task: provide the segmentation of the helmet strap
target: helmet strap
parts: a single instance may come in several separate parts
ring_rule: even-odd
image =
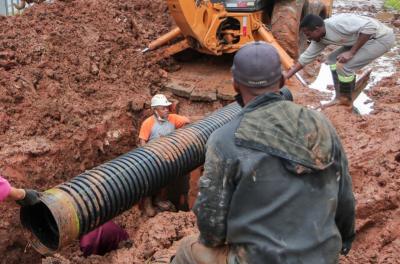
[[[154,110],[154,115],[156,119],[160,122],[164,122],[168,120],[163,118],[156,112],[158,111]]]

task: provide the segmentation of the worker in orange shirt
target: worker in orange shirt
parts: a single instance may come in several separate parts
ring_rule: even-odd
[[[151,140],[165,136],[172,132],[176,129],[180,128],[189,123],[190,121],[187,117],[176,114],[170,114],[170,108],[172,104],[163,94],[155,94],[151,100],[151,107],[153,111],[153,115],[147,118],[142,124],[139,135],[139,143],[141,147]],[[167,201],[162,201],[161,195],[160,193],[153,197],[148,197],[144,198],[143,204],[143,208],[146,215],[150,217],[154,216],[156,213],[154,206],[155,203],[159,209],[164,211],[171,207],[171,203]],[[185,179],[181,179],[181,181],[186,181]]]

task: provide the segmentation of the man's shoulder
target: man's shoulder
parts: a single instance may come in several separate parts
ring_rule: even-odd
[[[353,16],[353,14],[349,13],[339,13],[341,14],[336,14],[330,17],[325,19],[324,22],[327,23],[325,22],[330,22],[340,20],[346,20],[346,18],[350,17],[348,16]]]
[[[145,123],[152,123],[156,120],[154,120],[154,116],[152,115],[148,117],[143,121],[143,125]]]
[[[258,150],[300,164],[309,168],[319,169],[324,168],[332,163],[332,154],[334,149],[333,142],[336,137],[333,128],[325,117],[320,113],[289,101],[279,101],[261,107],[245,114],[235,134],[237,144],[244,147]],[[318,155],[315,155],[315,149],[318,149]]]
[[[229,153],[230,146],[234,146],[234,135],[240,121],[240,120],[239,116],[214,131],[210,136],[207,142],[207,145],[212,145],[224,150],[228,150]]]
[[[168,117],[168,121],[172,124],[177,128],[180,128],[189,123],[190,123],[190,120],[185,116],[180,115],[176,114],[169,114]]]
[[[188,117],[182,115],[176,114],[169,114],[168,116],[168,120],[171,122],[175,122],[181,120],[189,120]]]
[[[324,23],[329,26],[329,25],[334,26],[339,24],[340,25],[342,24],[347,25],[348,23],[352,23],[352,21],[357,20],[363,20],[363,17],[352,13],[340,13],[342,14],[338,14],[331,16],[331,17],[324,20]]]
[[[152,115],[148,117],[142,122],[141,128],[142,127],[146,127],[148,128],[153,126],[155,122],[155,119],[153,115]]]
[[[295,116],[301,119],[300,121],[307,121],[313,119],[319,120],[321,122],[325,123],[330,124],[330,122],[325,116],[322,112],[317,111],[298,104],[291,102],[286,101],[286,105],[283,107],[288,107],[291,112],[294,112]]]
[[[169,114],[168,117],[168,119],[174,120],[175,119],[180,119],[187,118],[187,117],[182,115],[176,114]]]
[[[330,129],[331,125],[328,119],[322,113],[287,100],[283,100],[259,108],[245,115],[244,120],[241,125],[242,130],[246,131],[249,133],[253,130],[261,129],[262,130],[269,128],[275,130],[277,126],[281,128],[285,128],[286,131],[290,131],[299,127],[324,126]],[[296,131],[292,131],[294,135]]]

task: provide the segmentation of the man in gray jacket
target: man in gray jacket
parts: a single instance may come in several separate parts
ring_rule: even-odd
[[[283,80],[280,59],[275,48],[264,42],[254,42],[241,48],[235,56],[232,71],[235,89],[238,93],[237,102],[243,106],[243,110],[236,118],[213,133],[208,140],[204,172],[199,182],[199,192],[194,208],[200,235],[186,238],[182,241],[179,249],[172,263],[213,263],[217,264],[250,263],[254,264],[275,263],[286,263],[331,264],[338,262],[340,252],[347,255],[354,237],[355,204],[346,156],[334,128],[321,113],[305,108],[283,98],[279,92]]]
[[[285,75],[286,79],[290,77],[305,66],[313,61],[324,49],[327,45],[335,45],[340,47],[331,53],[326,60],[331,69],[336,92],[336,99],[333,104],[337,103],[349,105],[356,99],[352,94],[357,95],[355,88],[356,79],[355,72],[365,66],[391,49],[395,42],[395,37],[392,29],[372,18],[350,14],[339,14],[325,20],[316,15],[311,14],[304,17],[301,23],[300,28],[309,40],[311,40],[311,44],[300,57],[298,61]]]

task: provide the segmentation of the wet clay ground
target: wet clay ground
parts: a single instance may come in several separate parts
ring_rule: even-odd
[[[128,1],[93,1],[66,0],[34,6],[18,17],[0,17],[0,172],[16,186],[27,186],[43,190],[69,179],[83,171],[126,152],[135,147],[138,130],[141,120],[149,113],[146,103],[154,92],[163,91],[172,69],[179,69],[179,62],[170,59],[158,64],[150,63],[148,57],[142,55],[136,51],[170,28],[173,24],[163,0],[149,1],[140,0]],[[337,129],[348,155],[357,204],[357,237],[350,255],[341,259],[341,263],[399,263],[400,237],[400,179],[400,104],[399,61],[392,63],[393,75],[384,77],[371,87],[367,94],[374,103],[374,110],[370,115],[358,116],[342,106],[323,110]],[[105,256],[94,256],[83,258],[76,243],[52,257],[42,258],[32,249],[23,236],[18,219],[18,207],[11,203],[2,203],[0,207],[0,243],[1,263],[142,263],[173,254],[180,239],[186,235],[196,233],[195,218],[191,212],[161,213],[151,219],[142,216],[136,207],[115,219],[127,230],[133,242]],[[335,12],[347,11],[382,16],[380,1],[341,1],[336,6]],[[190,103],[181,98],[181,113],[190,116],[200,116],[222,106],[223,102]],[[296,101],[305,105],[316,106],[319,101],[331,96],[301,87],[296,93]],[[304,75],[311,81],[318,72],[318,63],[306,68]],[[389,13],[379,18],[390,24],[396,24],[398,14]],[[374,65],[374,71],[384,66],[378,64]],[[291,87],[299,84],[290,82]]]

